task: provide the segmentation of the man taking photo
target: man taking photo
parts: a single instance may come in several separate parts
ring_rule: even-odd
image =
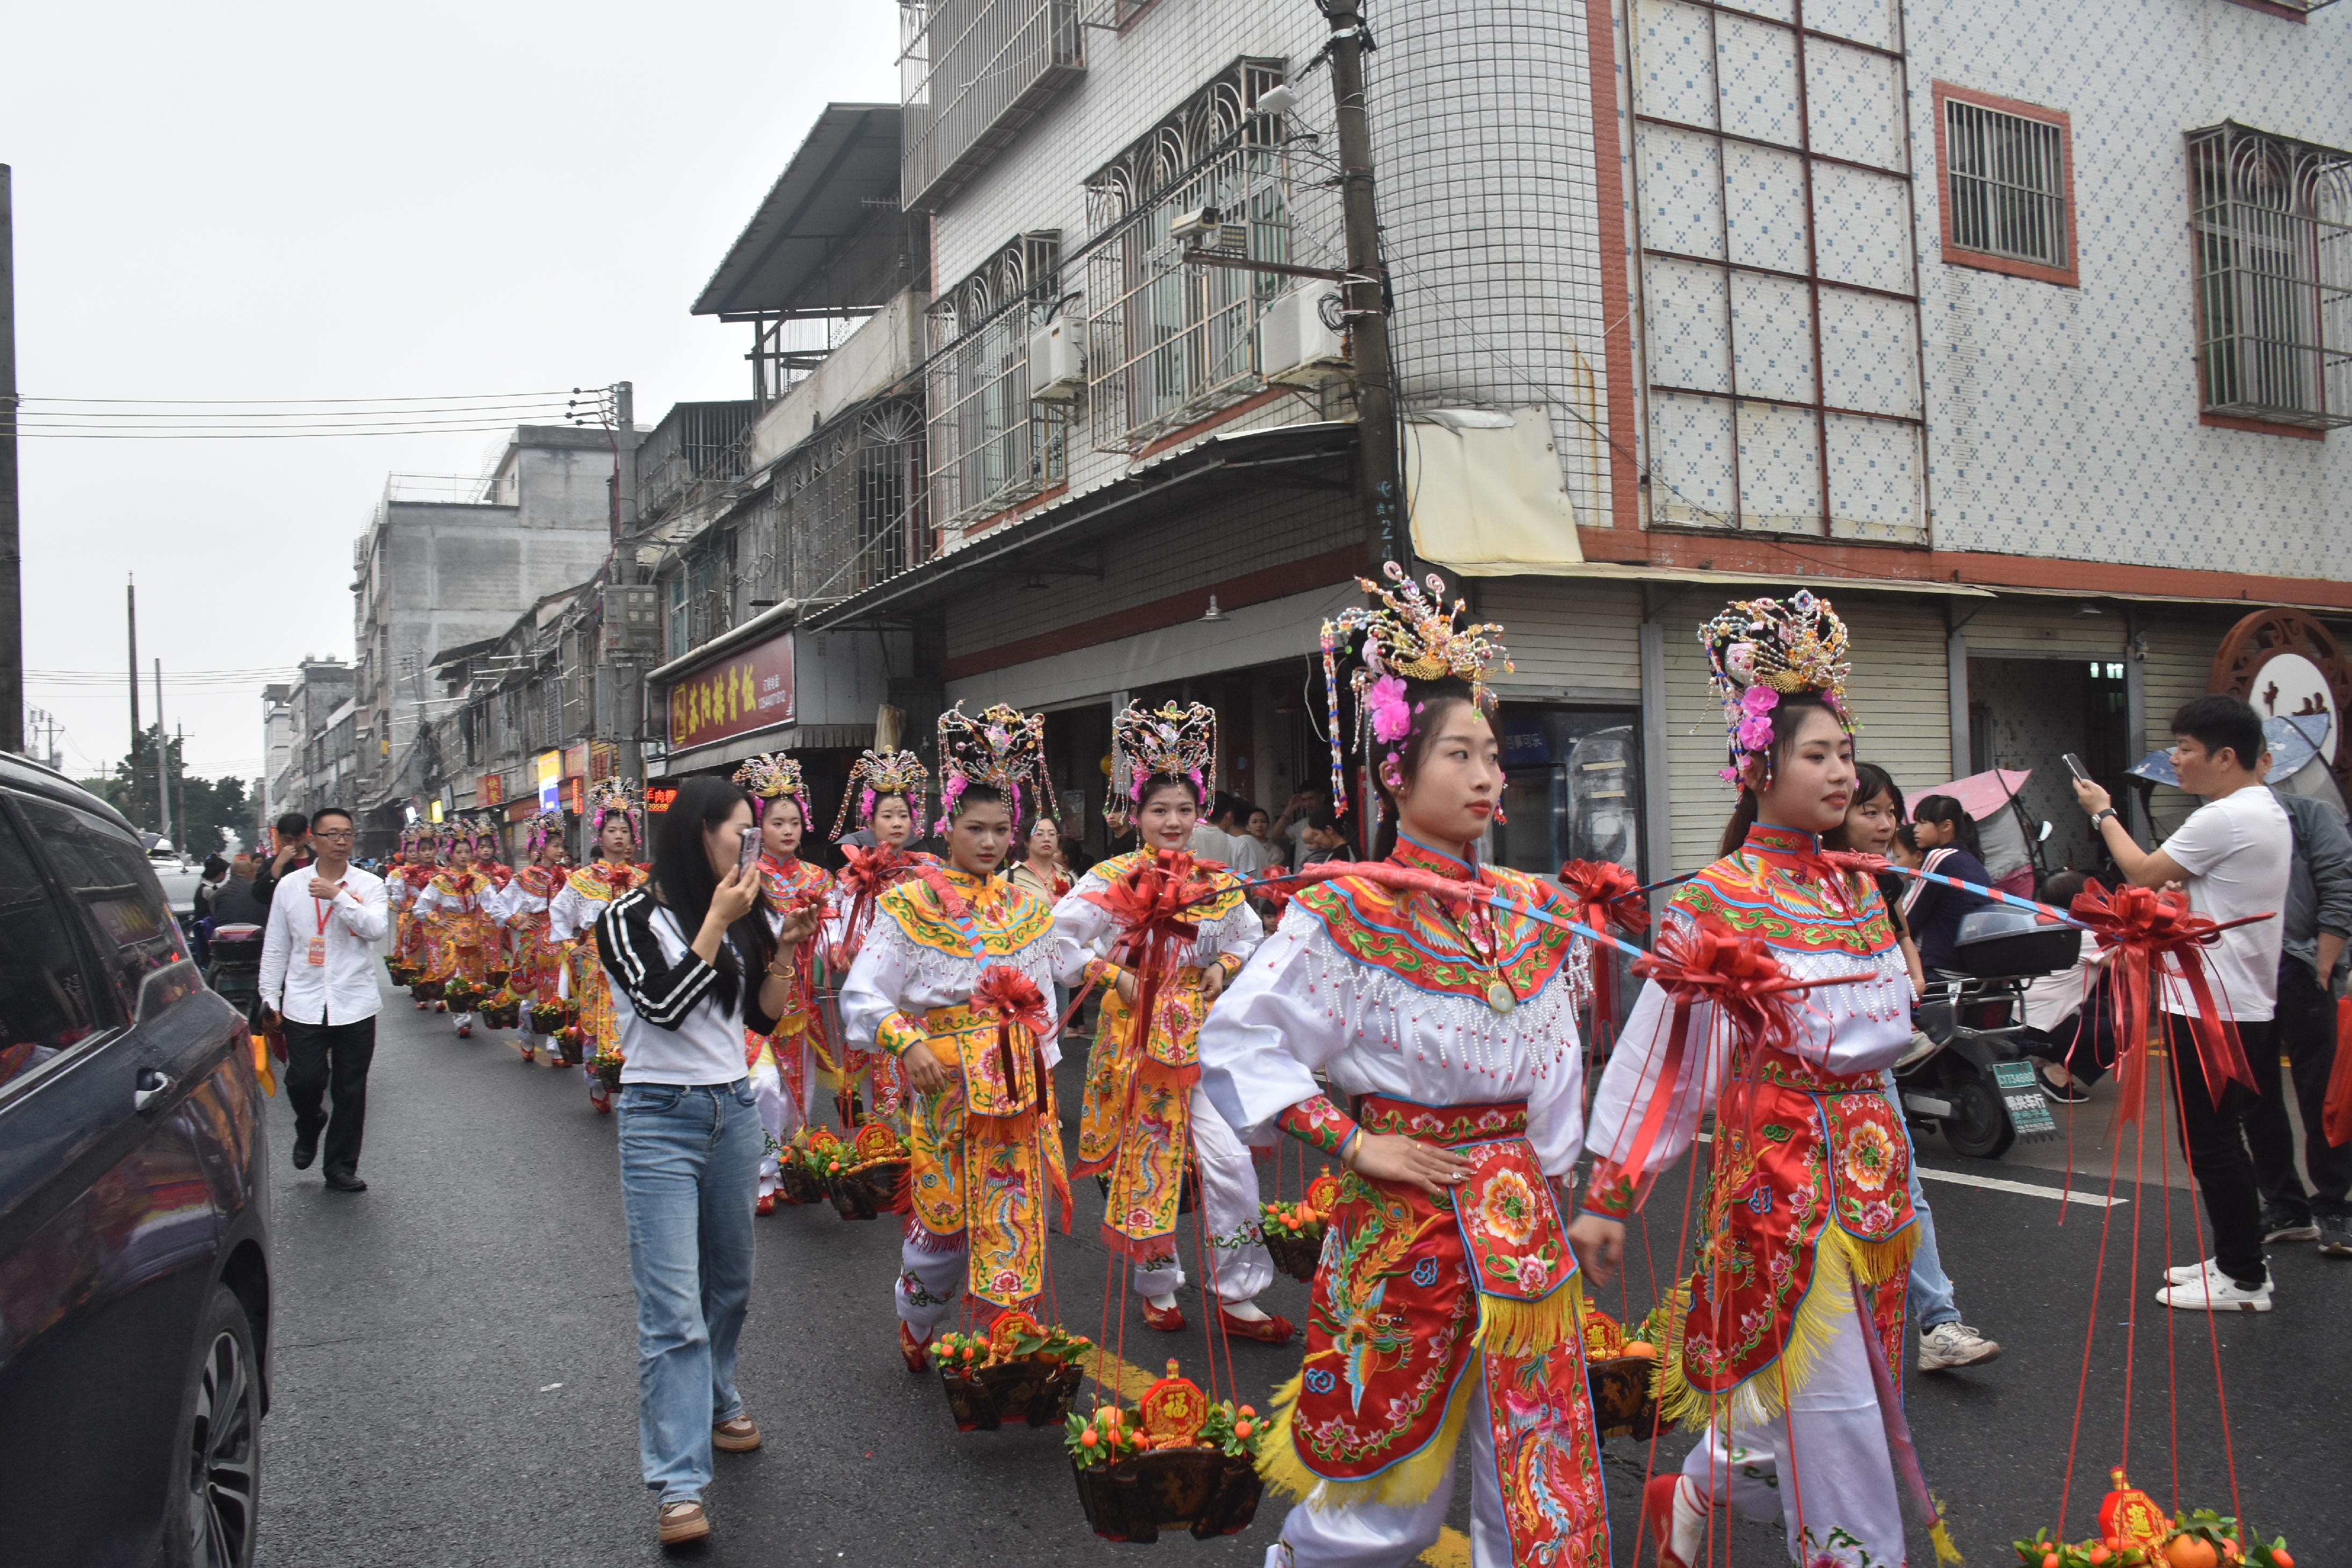
[[[274,852],[269,859],[257,866],[254,893],[266,904],[271,901],[281,879],[310,866],[314,853],[310,840],[310,819],[298,812],[289,812],[278,817],[273,826]]]
[[[292,1165],[306,1170],[318,1153],[322,1128],[326,1136],[324,1183],[331,1190],[358,1193],[368,1189],[357,1173],[365,1118],[366,1079],[372,1061],[380,997],[374,975],[375,949],[388,928],[387,906],[383,880],[349,864],[355,839],[353,818],[343,809],[329,806],[304,824],[318,856],[306,873],[285,876],[278,884],[267,921],[258,987],[267,1024],[282,1017],[288,1060],[285,1084],[296,1121]],[[321,1112],[321,1098],[331,1089],[331,1120]]]
[[[2140,850],[2099,785],[2077,779],[2074,791],[2123,876],[2143,889],[2180,883],[2191,910],[2221,923],[2263,914],[2273,915],[2221,932],[2202,954],[2217,1015],[2232,1024],[2249,1062],[2277,1058],[2273,1026],[2287,897],[2292,835],[2284,807],[2263,783],[2267,749],[2258,715],[2241,699],[2209,693],[2183,706],[2173,717],[2173,762],[2182,788],[2206,803],[2153,853]],[[2181,1133],[2214,1232],[2214,1258],[2173,1270],[2158,1300],[2179,1309],[2267,1312],[2272,1307],[2259,1190],[2246,1143],[2246,1121],[2257,1099],[2237,1084],[2227,1085],[2216,1104],[2190,1026],[2200,1007],[2185,981],[2167,978],[2158,1005]]]

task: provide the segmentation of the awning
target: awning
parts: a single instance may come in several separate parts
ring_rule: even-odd
[[[844,249],[877,216],[869,201],[888,201],[888,221],[873,238],[884,254],[904,248],[906,228],[898,216],[901,110],[897,104],[835,103],[828,104],[691,308],[692,315],[730,315],[825,307],[877,306],[905,283],[895,266],[869,264],[892,259],[888,254],[864,258],[869,265],[844,267]],[[871,285],[852,290],[858,298],[809,298],[813,285],[837,279]]]

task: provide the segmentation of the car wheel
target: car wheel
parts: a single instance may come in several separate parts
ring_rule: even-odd
[[[2017,1134],[2000,1096],[1982,1079],[1972,1074],[1955,1074],[1946,1083],[1943,1095],[1952,1103],[1955,1114],[1943,1120],[1943,1130],[1956,1152],[1969,1158],[1999,1159],[2013,1142]]]
[[[225,1287],[215,1287],[199,1340],[201,1353],[184,1394],[166,1532],[166,1562],[173,1568],[248,1568],[252,1561],[259,1472],[260,1388],[251,1324],[239,1300]]]

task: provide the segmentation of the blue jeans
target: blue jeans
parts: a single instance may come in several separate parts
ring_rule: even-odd
[[[1914,1141],[1911,1152],[1908,1194],[1916,1215],[1918,1235],[1911,1262],[1908,1284],[1908,1303],[1922,1333],[1941,1323],[1958,1321],[1960,1315],[1955,1302],[1954,1286],[1941,1266],[1931,1210],[1925,1197]],[[1908,1139],[1899,1091],[1893,1084],[1890,1075],[1885,1093]]]
[[[646,1485],[666,1502],[699,1499],[712,1476],[711,1428],[742,1414],[735,1379],[738,1347],[751,1290],[754,1254],[753,1220],[764,1134],[752,1086],[748,1077],[722,1086],[624,1085],[618,1101],[621,1179],[637,1309],[641,1467]]]

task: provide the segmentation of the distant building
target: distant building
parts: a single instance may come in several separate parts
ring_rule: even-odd
[[[339,799],[357,768],[352,721],[355,669],[343,660],[304,658],[294,683],[268,687],[264,694],[283,693],[270,706],[265,722],[269,773],[264,797],[264,824],[289,811],[310,812]]]

